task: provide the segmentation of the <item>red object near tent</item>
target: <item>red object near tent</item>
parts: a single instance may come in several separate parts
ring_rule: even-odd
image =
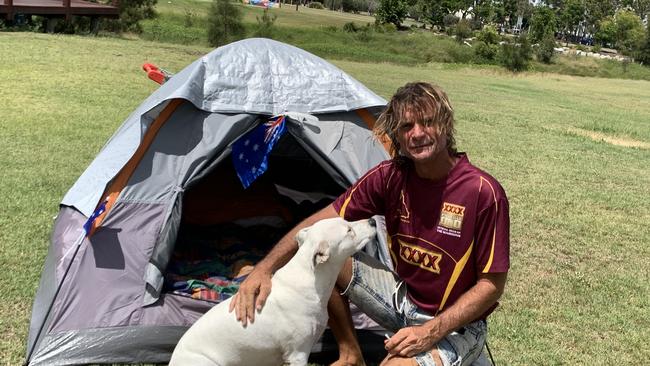
[[[152,80],[162,85],[173,75],[168,72],[159,68],[155,65],[149,63],[145,63],[142,67],[145,72],[147,72],[147,76]]]

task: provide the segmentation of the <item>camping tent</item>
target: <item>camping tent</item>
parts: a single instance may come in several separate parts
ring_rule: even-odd
[[[191,262],[176,263],[186,255],[192,260],[213,256],[229,245],[238,253],[250,253],[247,240],[276,238],[291,225],[336,197],[371,167],[388,157],[383,147],[374,140],[369,128],[386,101],[328,62],[295,47],[265,39],[249,39],[218,48],[177,73],[141,104],[126,120],[64,197],[52,231],[51,242],[33,307],[27,347],[29,365],[105,363],[167,362],[181,334],[216,302],[202,296],[203,289],[185,296],[168,283],[171,268],[179,268]],[[231,159],[232,144],[260,124],[278,115],[285,116],[286,130],[268,157],[268,171],[247,189],[237,186]],[[365,249],[386,262],[389,256],[376,243]]]

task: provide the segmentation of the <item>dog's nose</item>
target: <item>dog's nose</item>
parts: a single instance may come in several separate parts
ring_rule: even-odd
[[[371,227],[376,227],[376,221],[372,218],[371,217],[368,221],[369,225],[373,226]]]

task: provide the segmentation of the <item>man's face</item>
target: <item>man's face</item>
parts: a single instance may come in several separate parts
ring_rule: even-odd
[[[408,121],[409,114],[406,114],[407,120],[400,122],[397,131],[397,139],[400,145],[400,150],[402,154],[411,159],[416,163],[432,160],[443,150],[446,148],[446,136],[440,132],[435,123],[427,127],[420,123],[412,122]]]

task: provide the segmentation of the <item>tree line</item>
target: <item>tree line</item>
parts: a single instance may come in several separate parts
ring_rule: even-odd
[[[401,29],[407,16],[435,30],[445,31],[458,25],[462,21],[475,30],[480,30],[486,25],[494,25],[498,31],[516,33],[527,32],[529,40],[535,44],[549,38],[599,47],[611,47],[646,64],[650,64],[650,33],[647,26],[650,15],[650,0],[544,0],[533,3],[528,0],[381,0],[375,16],[378,22],[394,24]]]

